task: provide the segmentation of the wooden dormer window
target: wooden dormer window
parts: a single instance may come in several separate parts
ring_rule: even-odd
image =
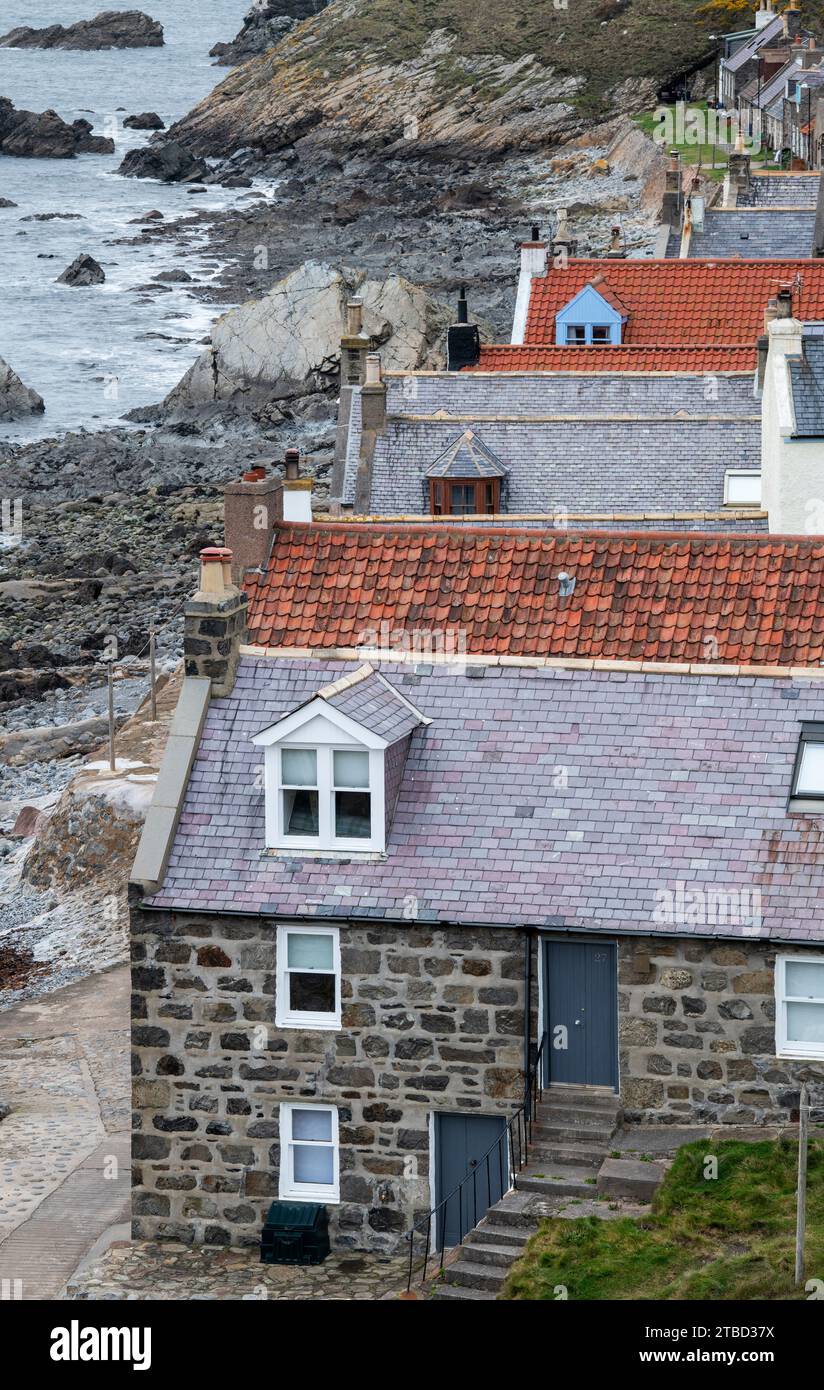
[[[433,516],[484,515],[498,514],[500,510],[500,478],[474,479],[450,478],[430,478],[430,510]]]

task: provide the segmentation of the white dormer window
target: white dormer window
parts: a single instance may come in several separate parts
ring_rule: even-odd
[[[266,849],[343,857],[385,853],[388,821],[394,809],[405,755],[413,729],[431,722],[368,663],[321,688],[314,696],[251,739],[265,754],[265,845]]]
[[[377,848],[375,828],[373,824],[373,784],[383,778],[383,752],[359,748],[338,748],[325,744],[309,747],[284,744],[278,750],[279,774],[276,836],[279,843],[306,847]]]

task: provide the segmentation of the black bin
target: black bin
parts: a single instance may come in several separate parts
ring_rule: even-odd
[[[314,1265],[322,1263],[330,1252],[327,1209],[321,1204],[278,1201],[271,1204],[262,1232],[261,1243],[261,1262],[272,1264]]]

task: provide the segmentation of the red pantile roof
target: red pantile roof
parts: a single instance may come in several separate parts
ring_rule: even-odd
[[[799,288],[793,293],[793,313],[802,320],[824,319],[824,260],[656,260],[619,260],[608,262],[602,260],[570,260],[566,269],[550,268],[545,276],[533,279],[525,336],[526,344],[545,345],[555,342],[555,315],[597,274],[603,275],[605,284],[627,307],[630,316],[624,331],[624,344],[638,346],[729,344],[753,345],[764,329],[764,311],[768,301],[783,286],[799,279]]]
[[[380,629],[464,634],[467,653],[641,660],[813,666],[824,662],[824,539],[724,535],[539,531],[448,526],[325,523],[278,525],[267,574],[248,578],[250,643],[261,646],[325,648],[388,644]],[[557,576],[563,571],[576,579],[574,594],[562,601]]]
[[[547,371],[581,371],[590,374],[601,372],[697,372],[701,373],[738,372],[753,372],[756,362],[756,346],[735,345],[645,347],[641,346],[626,346],[482,345],[478,366],[463,370],[478,372],[519,371],[524,372]]]

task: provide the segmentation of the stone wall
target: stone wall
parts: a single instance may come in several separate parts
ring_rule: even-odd
[[[414,1218],[430,1209],[429,1115],[435,1110],[512,1114],[522,1100],[524,933],[510,930],[444,930],[406,921],[390,927],[341,927],[343,1016],[340,1032],[274,1028],[276,922],[142,911],[132,906],[134,1166],[133,1222],[135,1237],[238,1246],[257,1244],[268,1204],[279,1194],[279,1101],[301,1099],[336,1103],[340,1122],[341,1203],[329,1208],[332,1239],[338,1246],[393,1249]]]
[[[775,1058],[774,948],[757,941],[716,942],[682,939],[670,942],[654,938],[628,938],[619,942],[619,1032],[621,1095],[628,1122],[675,1124],[781,1124],[797,1118],[800,1079],[812,1079],[811,1098],[816,1106],[824,1106],[824,1064]]]

